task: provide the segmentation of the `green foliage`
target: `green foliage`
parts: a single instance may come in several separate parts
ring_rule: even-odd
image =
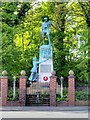
[[[15,92],[16,95],[14,99],[13,96],[13,89],[9,89],[8,92],[8,98],[6,98],[10,101],[17,100],[19,100],[19,89],[16,89],[16,94]]]
[[[64,88],[63,93],[63,97],[62,99],[60,94],[57,94],[56,96],[56,100],[57,102],[62,101],[68,101],[68,93],[67,88]]]
[[[64,95],[62,99],[60,95],[58,95],[56,99],[57,102],[62,101],[68,101],[68,99],[67,94],[65,97]]]
[[[89,99],[88,95],[89,97],[90,95],[87,91],[83,90],[77,90],[79,91],[75,91],[75,101],[88,101],[88,97]],[[62,101],[68,101],[68,94],[64,94],[63,98],[62,99],[60,95],[57,95],[56,100],[57,102]]]
[[[75,90],[75,101],[88,101],[90,94],[88,90],[87,89],[83,89],[81,90]],[[57,94],[56,96],[56,100],[57,102],[62,101],[68,101],[68,92],[66,88],[65,87],[63,93],[63,97],[62,99],[60,94]]]
[[[20,19],[21,21],[25,16],[26,13],[31,7],[30,3],[26,4],[28,3],[22,2],[2,2],[2,22],[4,22],[10,26],[18,25],[20,23]]]
[[[29,76],[31,67],[32,67],[32,59],[35,55],[38,59],[39,53],[39,48],[41,44],[42,46],[41,27],[42,21],[44,16],[48,16],[50,20],[51,20],[53,25],[51,28],[51,34],[50,34],[53,47],[54,68],[56,71],[57,76],[59,77],[63,76],[66,79],[68,75],[69,70],[72,69],[75,73],[76,78],[80,81],[87,81],[88,79],[88,70],[89,72],[88,65],[88,37],[89,31],[87,23],[88,22],[86,18],[85,12],[83,10],[85,7],[83,8],[79,5],[84,4],[85,4],[88,15],[89,15],[89,3],[84,3],[72,2],[71,4],[65,3],[43,2],[37,3],[29,2],[31,3],[21,2],[13,2],[7,3],[9,2],[3,2],[2,5],[2,35],[0,34],[2,37],[2,68],[8,71],[8,75],[11,76],[19,76],[20,71],[23,69],[25,70],[28,76]],[[77,37],[77,35],[80,35],[80,38]],[[47,40],[44,42],[47,43]]]
[[[75,91],[75,101],[83,100],[84,101],[88,101],[88,94],[89,94],[87,90],[86,91],[84,90],[77,90],[79,91]]]

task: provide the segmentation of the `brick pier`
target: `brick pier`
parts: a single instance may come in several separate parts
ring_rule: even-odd
[[[50,106],[56,106],[56,83],[57,77],[54,75],[53,74],[50,78]]]
[[[68,94],[69,102],[69,106],[74,106],[75,104],[75,78],[73,74],[74,74],[73,71],[70,71],[70,76],[68,78]]]

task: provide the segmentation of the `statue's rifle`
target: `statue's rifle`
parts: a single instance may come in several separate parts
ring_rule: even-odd
[[[52,24],[50,24],[54,27],[52,28],[58,29]]]

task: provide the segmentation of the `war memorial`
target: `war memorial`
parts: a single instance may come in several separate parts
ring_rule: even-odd
[[[39,60],[38,61],[36,56],[33,56],[32,65],[32,69],[28,72],[30,72],[30,76],[28,77],[27,78],[26,73],[23,69],[20,74],[21,74],[18,81],[19,81],[19,99],[15,101],[16,100],[12,101],[7,100],[8,94],[8,79],[7,72],[5,69],[2,73],[1,82],[1,98],[0,102],[2,106],[38,106],[36,105],[43,106],[56,106],[60,105],[65,106],[74,106],[75,104],[75,80],[74,73],[72,70],[69,72],[68,83],[68,96],[69,100],[65,102],[66,101],[62,101],[62,103],[58,104],[56,100],[57,89],[58,87],[59,95],[60,93],[62,98],[63,96],[63,87],[62,82],[63,84],[63,79],[61,79],[61,87],[60,89],[60,85],[57,84],[57,78],[55,70],[54,72],[53,61],[53,45],[50,39],[50,27],[53,26],[50,20],[46,17],[44,17],[44,20],[42,24],[42,44],[39,49],[39,57],[38,55]],[[28,86],[27,88],[27,81],[29,81]],[[46,39],[48,42],[48,44],[46,44]],[[15,87],[14,88],[14,94],[15,92]],[[15,84],[13,85],[15,86]]]

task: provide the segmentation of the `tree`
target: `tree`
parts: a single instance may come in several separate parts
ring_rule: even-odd
[[[88,75],[88,81],[90,77],[90,67],[89,69],[90,63],[90,34],[89,36],[90,32],[90,1],[87,2],[79,2],[80,5],[84,14],[86,21],[86,22],[88,29],[88,45],[87,43],[88,49],[88,67],[87,71]]]
[[[32,59],[34,56],[38,57],[39,55],[39,48],[42,44],[41,27],[42,21],[45,16],[49,17],[53,25],[53,27],[51,27],[51,31],[50,35],[53,46],[54,70],[55,68],[58,77],[64,76],[67,80],[68,72],[70,69],[74,70],[76,77],[80,81],[86,81],[87,75],[87,51],[88,51],[87,47],[88,35],[87,33],[88,29],[86,21],[85,16],[83,16],[83,12],[79,4],[80,3],[73,2],[70,4],[66,3],[52,2],[38,2],[34,1],[36,2],[23,3],[25,2],[19,2],[3,3],[2,8],[2,42],[3,40],[2,47],[2,55],[3,69],[6,69],[10,74],[8,75],[13,75],[17,74],[17,76],[22,69],[26,70],[28,77],[30,73],[29,70],[32,66]],[[47,40],[44,42],[47,43]]]
[[[21,58],[22,54],[21,56],[21,52],[16,45],[14,41],[15,37],[15,34],[18,32],[17,29],[16,30],[18,24],[20,24],[20,23],[23,19],[25,16],[25,14],[30,7],[30,4],[26,3],[14,2],[2,2],[2,13],[1,12],[0,14],[2,14],[2,68],[3,70],[5,69],[7,70],[9,74],[7,75],[11,76],[14,75],[18,75],[18,72],[23,69],[22,65],[23,66],[21,62],[19,62]],[[21,13],[21,11],[22,9],[24,13],[23,15],[19,13]],[[29,4],[29,8],[25,6],[28,6]]]
[[[76,3],[77,2],[72,2],[68,7],[69,13],[68,11],[66,26],[66,35],[65,42],[67,42],[66,47],[69,49],[70,53],[68,55],[69,67],[69,69],[71,65],[72,67],[72,68],[75,72],[77,80],[83,81],[87,81],[87,49],[88,51],[87,47],[88,37],[87,31],[88,31],[86,24],[85,17],[84,18],[82,10],[78,2]]]
[[[57,75],[58,77],[63,76],[65,75],[66,77],[65,70],[66,72],[65,68],[66,62],[65,58],[66,54],[64,44],[65,32],[64,34],[65,28],[66,18],[67,10],[66,5],[68,4],[64,3],[58,3],[54,14],[54,22],[56,23],[54,23],[56,27],[55,34],[54,32],[55,37],[53,38],[54,40],[53,45],[54,43],[54,50],[55,48],[54,53],[54,62],[55,70],[57,71]]]
[[[31,4],[30,3],[20,2],[2,2],[2,22],[3,22],[10,26],[14,26],[19,24],[20,22],[21,21],[22,21],[25,16],[26,12],[31,8]]]

